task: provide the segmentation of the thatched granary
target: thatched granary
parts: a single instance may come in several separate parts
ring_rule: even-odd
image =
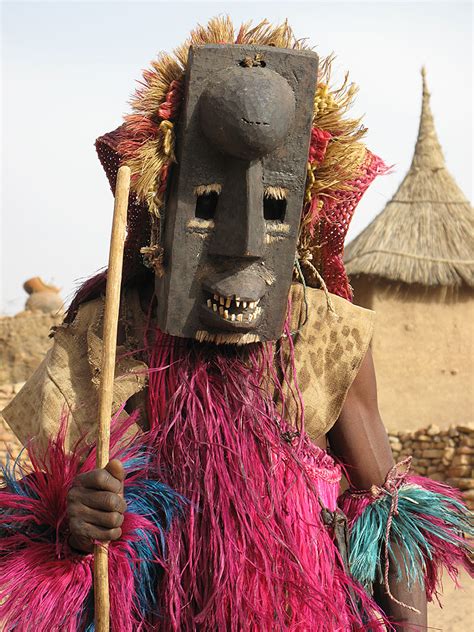
[[[380,406],[385,423],[391,430],[424,426],[434,423],[444,427],[451,423],[461,424],[474,420],[474,218],[472,207],[448,171],[434,125],[425,74],[423,69],[423,98],[419,132],[411,167],[392,199],[375,219],[346,249],[345,261],[354,291],[354,302],[377,311],[377,324],[373,344],[373,353],[377,369]]]

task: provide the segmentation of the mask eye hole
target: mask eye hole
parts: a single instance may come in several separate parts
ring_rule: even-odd
[[[264,196],[264,206],[263,210],[264,214],[264,219],[270,221],[276,221],[283,222],[285,218],[287,205],[286,190],[281,187],[267,187]]]
[[[286,199],[279,200],[272,198],[264,198],[264,219],[283,222],[285,217],[286,211]]]
[[[218,193],[214,192],[210,192],[198,196],[196,200],[195,217],[208,220],[214,219],[218,201]]]
[[[221,191],[221,184],[209,184],[207,185],[201,185],[196,187],[194,191],[196,196],[195,217],[200,219],[209,220],[214,219],[217,207],[219,195]]]

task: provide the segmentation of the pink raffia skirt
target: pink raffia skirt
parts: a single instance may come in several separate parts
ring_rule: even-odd
[[[273,371],[273,350],[265,345],[249,346],[244,359],[236,351],[181,343],[158,332],[147,361],[150,368],[148,408],[155,457],[165,483],[191,501],[184,520],[175,523],[167,539],[167,561],[158,591],[158,616],[154,628],[163,632],[225,631],[230,632],[294,631],[333,632],[356,630],[381,630],[373,601],[347,574],[327,516],[336,509],[341,473],[340,468],[327,453],[314,445],[300,428],[289,427],[269,392],[282,387]],[[273,379],[272,388],[268,387],[268,375]]]

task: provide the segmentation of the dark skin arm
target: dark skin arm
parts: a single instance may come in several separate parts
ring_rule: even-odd
[[[346,465],[352,486],[359,490],[368,489],[373,485],[382,485],[389,470],[393,467],[394,463],[387,434],[378,409],[376,380],[372,354],[369,350],[349,391],[339,419],[328,436],[332,451]],[[420,614],[413,612],[391,600],[382,585],[375,586],[374,591],[377,602],[391,619],[398,622],[397,631],[404,632],[427,629],[426,597],[423,590],[418,586],[409,592],[404,581],[396,582],[395,573],[390,573],[389,582],[391,593],[398,600],[419,610]]]

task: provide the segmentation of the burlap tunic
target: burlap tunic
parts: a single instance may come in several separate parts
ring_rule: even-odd
[[[67,415],[69,419],[65,448],[71,447],[82,435],[91,443],[95,439],[102,342],[101,335],[104,301],[100,298],[82,305],[73,323],[58,327],[54,333],[54,343],[41,364],[14,399],[2,412],[3,418],[24,445],[31,438],[43,450],[49,438],[57,433],[62,418]],[[371,341],[374,323],[374,312],[355,306],[338,296],[330,295],[334,311],[330,309],[324,291],[307,288],[305,305],[303,285],[293,284],[291,291],[291,328],[294,333],[295,360],[298,384],[303,396],[305,411],[305,429],[314,441],[328,432],[339,416],[347,393],[357,373]],[[114,410],[134,398],[133,403],[139,404],[147,384],[147,365],[136,357],[142,345],[145,320],[137,289],[125,290],[122,297],[119,342],[114,387]],[[288,358],[288,342],[283,341],[283,356]]]

